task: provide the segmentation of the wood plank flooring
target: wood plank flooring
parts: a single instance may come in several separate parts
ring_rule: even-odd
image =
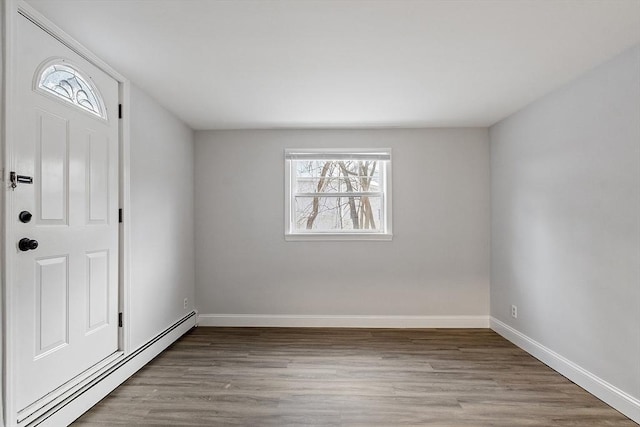
[[[400,425],[459,426],[638,426],[635,423],[488,329],[436,330],[253,328],[212,328],[200,327],[191,331],[76,421],[77,426],[137,425],[208,426],[240,425],[245,426],[396,426]]]

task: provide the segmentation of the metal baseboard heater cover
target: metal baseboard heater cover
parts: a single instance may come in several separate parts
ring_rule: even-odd
[[[74,400],[78,398],[92,388],[96,386],[103,380],[134,359],[139,355],[186,322],[197,316],[196,311],[190,313],[178,321],[127,356],[123,358],[98,375],[95,379],[74,391],[54,406],[30,420],[30,414],[19,420],[19,426],[32,427],[36,426],[42,423],[59,411]]]

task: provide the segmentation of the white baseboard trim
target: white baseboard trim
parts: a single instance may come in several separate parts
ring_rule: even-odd
[[[203,326],[228,327],[327,327],[360,328],[489,328],[489,316],[386,316],[364,315],[267,315],[245,314],[198,314],[198,325]]]
[[[636,422],[640,424],[640,401],[559,354],[541,344],[506,324],[491,316],[490,323],[491,329],[564,376]]]
[[[31,425],[56,427],[64,425],[68,425],[79,417],[154,358],[184,334],[195,326],[197,315],[193,312],[176,323],[134,352],[130,355],[125,357],[122,363],[106,374],[98,381],[78,395],[48,412],[39,419],[35,420]]]

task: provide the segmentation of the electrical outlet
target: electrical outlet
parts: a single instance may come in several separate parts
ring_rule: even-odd
[[[186,309],[187,309],[188,305],[188,300],[189,299],[185,298],[183,304],[183,308]]]
[[[517,310],[518,310],[516,305],[512,305],[511,308],[511,315],[513,318],[517,318],[518,317],[518,313]]]

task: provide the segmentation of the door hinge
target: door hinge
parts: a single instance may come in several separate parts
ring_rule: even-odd
[[[121,311],[118,315],[118,325],[119,327],[123,327],[123,314]]]
[[[122,104],[119,104],[118,107],[118,118],[121,119],[122,119]]]
[[[121,207],[118,212],[119,223],[123,223],[123,210]]]

